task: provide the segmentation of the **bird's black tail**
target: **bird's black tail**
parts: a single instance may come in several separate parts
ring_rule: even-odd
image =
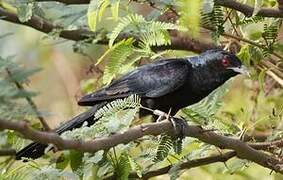
[[[104,105],[106,103],[102,103],[94,106],[89,110],[81,114],[80,114],[62,125],[56,129],[56,133],[61,134],[66,131],[81,127],[83,124],[83,123],[87,121],[89,126],[95,123],[94,116],[94,115],[98,109]],[[48,145],[35,142],[33,142],[18,152],[17,151],[16,158],[17,160],[21,159],[23,157],[35,159],[40,157],[45,154],[44,153],[45,149]]]

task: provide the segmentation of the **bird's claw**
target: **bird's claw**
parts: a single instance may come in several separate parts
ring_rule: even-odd
[[[170,117],[167,119],[171,122],[174,129],[175,135],[177,138],[178,139],[183,139],[185,136],[186,129],[188,125],[186,121],[182,119],[170,116]]]

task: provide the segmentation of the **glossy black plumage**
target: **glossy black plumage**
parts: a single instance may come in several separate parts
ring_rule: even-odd
[[[86,106],[95,106],[92,109],[74,118],[57,129],[56,132],[60,134],[65,131],[80,127],[84,121],[88,121],[90,125],[94,123],[93,116],[97,109],[108,102],[110,102],[118,98],[123,98],[133,94],[136,94],[140,96],[142,105],[152,109],[157,109],[168,112],[171,107],[171,113],[174,114],[180,109],[189,105],[196,103],[205,97],[215,89],[223,84],[228,79],[238,74],[239,70],[242,66],[240,60],[234,55],[222,50],[210,50],[197,56],[162,60],[142,66],[118,79],[114,81],[108,86],[88,95],[84,96],[78,103],[79,105]],[[17,153],[16,158],[26,157],[37,158],[44,154],[45,144],[33,143]],[[142,110],[139,115],[143,116],[150,113]]]

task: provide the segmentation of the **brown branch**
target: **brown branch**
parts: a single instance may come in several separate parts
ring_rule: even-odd
[[[108,149],[115,146],[119,144],[125,144],[142,137],[146,135],[152,135],[156,136],[162,133],[167,133],[170,135],[174,135],[175,133],[170,122],[166,121],[155,123],[146,124],[134,127],[122,133],[117,133],[108,137],[99,138],[89,141],[67,140],[62,139],[58,134],[50,132],[43,132],[34,130],[29,127],[28,123],[24,121],[18,122],[13,122],[4,120],[0,120],[0,130],[7,129],[18,131],[20,133],[26,138],[42,143],[51,143],[55,145],[60,149],[73,149],[78,150],[82,152],[88,152],[92,153],[96,152],[100,150]],[[273,170],[277,172],[283,173],[283,169],[281,168],[282,162],[278,159],[262,152],[256,150],[251,146],[240,140],[232,138],[219,135],[211,131],[204,131],[201,127],[197,126],[187,126],[184,130],[184,135],[189,137],[193,137],[198,139],[203,142],[225,149],[229,149],[233,150],[237,153],[237,157],[242,159],[246,159]]]
[[[35,29],[44,33],[49,33],[57,29],[62,29],[62,27],[57,25],[53,25],[53,24],[37,16],[33,16],[26,22],[20,22],[20,21],[15,13],[9,12],[8,11],[3,9],[4,8],[0,8],[0,14],[1,20],[4,20],[10,22],[27,26],[31,27]],[[80,30],[62,30],[60,33],[60,37],[67,39],[76,41],[83,40],[87,39],[91,37],[94,37],[98,34],[82,29],[78,29]]]
[[[16,154],[16,150],[14,149],[0,149],[0,156],[15,156]]]
[[[219,162],[225,162],[237,155],[235,151],[231,151],[226,153],[209,157],[191,160],[185,162],[180,164],[179,166],[179,170],[186,169],[190,169],[196,167],[214,163]],[[266,150],[278,147],[282,147],[283,145],[283,139],[282,139],[270,142],[253,143],[249,143],[250,146],[255,149],[260,150]],[[172,167],[173,166],[167,166],[156,170],[150,171],[142,175],[142,179],[149,179],[149,178],[165,174],[167,174]],[[135,171],[129,175],[129,178],[139,178]],[[117,178],[115,176],[112,176],[105,179],[110,180]]]
[[[179,166],[178,170],[189,169],[193,168],[218,162],[225,162],[232,158],[236,156],[236,152],[235,151],[231,151],[223,154],[217,155],[216,155],[208,157],[190,160],[184,162],[179,164]],[[141,179],[147,179],[161,175],[166,174],[167,174],[172,167],[173,166],[168,166],[155,170],[149,171],[142,175]],[[139,178],[135,171],[128,176],[128,178]],[[104,179],[105,180],[113,180],[118,178],[113,175]]]
[[[159,47],[152,47],[156,50],[168,49],[179,50],[186,50],[195,52],[199,53],[209,49],[218,47],[212,43],[206,43],[198,41],[188,37],[184,37],[173,35],[172,34],[171,39],[171,45],[166,45]],[[1,20],[3,20],[14,23],[23,25],[28,26],[44,33],[49,33],[57,29],[63,29],[63,27],[58,25],[54,25],[51,23],[37,16],[32,16],[31,19],[24,23],[20,22],[16,14],[7,11],[0,7],[0,14]],[[96,32],[89,31],[85,29],[79,29],[77,30],[61,30],[59,36],[61,37],[70,40],[78,41],[82,40],[93,39],[98,35],[102,33]],[[117,40],[126,39],[134,36],[130,34],[122,33],[118,36]],[[102,39],[97,42],[97,44],[107,45],[109,41],[105,35]],[[138,37],[133,37],[136,38],[138,41]]]
[[[278,139],[280,140],[277,140],[269,142],[252,143],[248,144],[253,148],[255,149],[266,150],[272,148],[274,148],[283,147],[283,139]]]
[[[28,103],[31,107],[32,109],[35,113],[37,117],[41,123],[44,129],[44,130],[48,131],[52,130],[51,129],[48,124],[40,113],[36,105],[32,99],[31,97],[27,96],[25,98]],[[6,69],[7,73],[11,79],[18,89],[23,91],[25,90],[22,84],[21,84],[17,81],[14,79],[13,80],[13,76],[12,72],[8,69]]]
[[[215,4],[218,5],[229,8],[233,9],[242,13],[246,16],[249,17],[253,15],[254,8],[248,5],[240,3],[234,0],[215,0]],[[283,16],[283,14],[281,10],[273,8],[261,8],[257,14],[257,15],[265,17],[271,17],[282,18]]]

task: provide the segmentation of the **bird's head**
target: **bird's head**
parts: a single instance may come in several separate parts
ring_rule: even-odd
[[[189,57],[189,61],[192,65],[194,71],[193,75],[197,80],[196,84],[200,83],[202,84],[198,85],[204,88],[209,87],[214,88],[219,86],[232,77],[237,75],[238,74],[250,75],[248,70],[242,63],[239,58],[235,55],[226,51],[218,49],[213,49],[215,50],[209,50],[197,56],[190,58]]]
[[[217,73],[228,76],[234,76],[238,74],[242,74],[247,75],[249,76],[249,72],[247,68],[243,65],[239,58],[235,55],[226,51],[219,49],[212,49],[214,50],[209,50],[199,55],[197,59],[192,59],[191,62],[194,68],[204,68],[210,72],[213,73],[217,74]]]

